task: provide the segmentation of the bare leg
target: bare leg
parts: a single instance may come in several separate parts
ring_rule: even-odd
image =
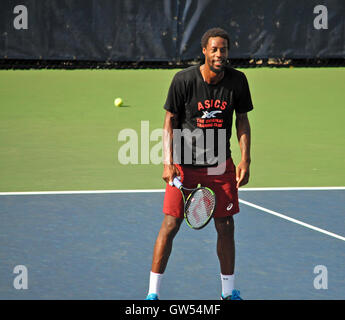
[[[217,243],[217,254],[219,259],[221,271],[222,275],[230,275],[234,274],[235,262],[235,252],[234,229],[234,221],[232,216],[228,217],[222,218],[214,218],[215,226],[218,234]]]
[[[173,240],[178,231],[183,220],[169,215],[165,215],[162,225],[155,243],[152,262],[152,267],[151,271],[155,273],[164,273],[169,259],[172,248]]]

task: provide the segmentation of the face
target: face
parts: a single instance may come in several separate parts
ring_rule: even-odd
[[[226,61],[228,57],[228,44],[226,39],[219,37],[211,37],[208,41],[206,48],[203,48],[203,53],[205,56],[205,64],[207,64],[212,71],[216,73],[220,73],[224,68]]]

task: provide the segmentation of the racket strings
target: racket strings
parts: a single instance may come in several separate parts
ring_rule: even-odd
[[[209,219],[214,209],[215,205],[215,199],[214,194],[211,193],[210,190],[202,188],[195,191],[189,198],[186,204],[185,210],[188,221],[193,227],[197,228],[203,226]]]

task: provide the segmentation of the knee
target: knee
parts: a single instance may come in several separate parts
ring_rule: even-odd
[[[164,220],[161,229],[164,234],[169,237],[173,237],[176,235],[179,230],[182,220],[182,219],[175,218],[167,215]]]
[[[217,232],[219,236],[232,236],[233,238],[234,232],[234,221],[232,216],[228,217],[222,218],[215,218],[215,225]]]

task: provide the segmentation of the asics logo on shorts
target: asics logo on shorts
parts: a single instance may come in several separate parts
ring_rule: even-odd
[[[215,118],[215,114],[220,113],[222,113],[222,111],[215,110],[217,111],[210,111],[212,112],[204,111],[203,112],[203,116],[200,118]]]
[[[233,205],[233,203],[231,203],[227,206],[226,210],[229,211],[232,209]]]

